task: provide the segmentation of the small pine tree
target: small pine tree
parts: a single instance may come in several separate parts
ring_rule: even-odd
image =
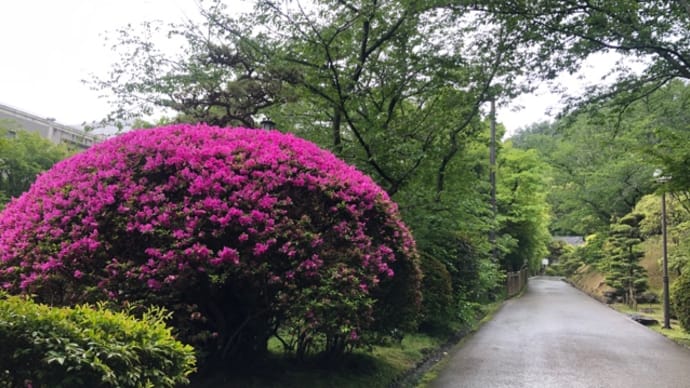
[[[647,272],[638,262],[645,255],[638,247],[642,241],[640,233],[639,225],[644,216],[640,214],[633,213],[625,216],[611,226],[608,240],[605,246],[605,251],[608,255],[607,284],[615,289],[624,296],[624,303],[636,309],[636,297],[647,289]]]

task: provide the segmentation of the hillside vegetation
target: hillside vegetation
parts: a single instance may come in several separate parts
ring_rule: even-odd
[[[648,276],[649,290],[661,299],[663,288],[663,273],[661,265],[662,250],[660,238],[654,237],[642,243],[642,248],[645,256],[640,259],[640,264],[645,270]],[[613,288],[607,285],[605,273],[590,264],[584,264],[568,277],[577,287],[599,300],[605,301],[605,293],[613,291]],[[674,274],[670,274],[671,283],[677,276]]]

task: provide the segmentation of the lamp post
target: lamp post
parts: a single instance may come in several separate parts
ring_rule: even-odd
[[[496,222],[497,214],[496,187],[496,113],[495,100],[492,96],[490,108],[490,187],[490,197],[493,219],[489,237],[492,248],[492,255],[495,262],[498,261],[498,251],[496,241]]]
[[[667,246],[667,230],[666,207],[666,193],[664,189],[662,192],[662,201],[661,205],[662,209],[661,219],[662,233],[662,248],[663,256],[662,260],[663,276],[663,300],[664,320],[663,329],[670,329],[669,296],[669,280],[668,269]],[[656,169],[653,175],[656,181],[660,183],[667,183],[671,178],[671,176],[664,176],[660,169]]]

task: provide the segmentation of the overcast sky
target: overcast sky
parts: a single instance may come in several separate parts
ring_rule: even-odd
[[[108,32],[130,24],[135,25],[148,20],[159,20],[174,22],[198,18],[198,0],[0,0],[0,103],[33,113],[39,116],[55,118],[60,123],[71,125],[102,119],[111,109],[105,100],[98,97],[99,93],[80,82],[91,74],[106,75],[116,57],[109,48],[105,47],[103,36]],[[499,108],[498,120],[504,124],[510,132],[535,122],[549,119],[545,112],[557,107],[558,98],[548,93],[545,87],[539,94],[520,97],[513,106]],[[248,2],[240,0],[235,0],[231,9],[237,12],[248,9]],[[593,66],[586,71],[596,75],[603,74],[604,66]],[[574,77],[566,82],[575,84]],[[516,111],[515,106],[523,106],[521,110]]]

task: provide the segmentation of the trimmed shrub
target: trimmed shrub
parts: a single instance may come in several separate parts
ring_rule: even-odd
[[[452,312],[454,308],[453,288],[451,282],[451,277],[445,265],[440,261],[429,255],[421,253],[421,267],[423,275],[422,286],[422,320],[420,325],[420,329],[431,332],[446,328],[454,318]]]
[[[79,306],[74,308],[55,308],[35,303],[25,297],[0,298],[0,343],[2,347],[0,354],[0,386],[65,387],[83,386],[88,387],[171,387],[189,383],[187,376],[195,370],[194,349],[174,339],[163,321],[168,315],[161,309],[151,309],[138,320],[125,313],[116,313],[100,307]]]
[[[362,332],[374,329],[384,331],[414,325],[419,303],[419,272],[414,242],[390,197],[369,178],[311,143],[276,131],[219,128],[203,125],[177,125],[131,132],[105,142],[60,163],[39,178],[29,191],[9,204],[0,217],[0,286],[9,292],[33,294],[42,302],[58,304],[89,302],[105,298],[121,303],[162,305],[174,312],[173,323],[185,341],[222,358],[236,354],[246,361],[266,351],[268,337],[279,332],[295,335],[303,347],[336,353],[361,343]]]
[[[690,332],[690,267],[686,267],[682,273],[674,282],[672,286],[670,295],[673,308],[676,315],[681,325],[686,332]]]

